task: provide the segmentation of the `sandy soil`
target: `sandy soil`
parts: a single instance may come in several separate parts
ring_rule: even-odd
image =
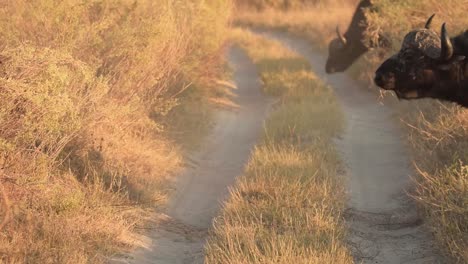
[[[228,58],[235,70],[234,79],[237,87],[234,92],[233,100],[238,107],[217,111],[215,119],[215,127],[201,149],[190,157],[191,163],[183,174],[178,177],[173,194],[166,209],[166,214],[159,219],[158,225],[150,235],[151,242],[149,247],[139,250],[124,260],[119,260],[118,263],[153,263],[160,264],[203,263],[204,256],[203,250],[207,232],[212,224],[212,220],[218,213],[221,203],[228,194],[228,188],[243,171],[251,151],[257,140],[263,127],[263,122],[266,116],[271,100],[262,94],[256,68],[241,49],[234,47],[229,51]]]
[[[307,41],[284,33],[255,31],[281,42],[309,60],[315,73],[332,86],[340,101],[346,117],[347,127],[342,137],[336,141],[347,166],[346,178],[349,195],[349,208],[346,215],[350,231],[349,243],[353,250],[356,262],[361,263],[448,263],[439,257],[431,236],[422,224],[423,222],[418,216],[416,208],[406,194],[411,185],[410,179],[412,171],[409,163],[410,159],[403,143],[402,133],[394,115],[394,108],[380,104],[376,94],[366,90],[345,74],[327,75],[324,70],[325,60],[325,55],[313,51]]]

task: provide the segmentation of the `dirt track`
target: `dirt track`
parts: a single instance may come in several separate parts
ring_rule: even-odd
[[[351,79],[344,74],[326,75],[323,69],[325,64],[324,56],[313,51],[306,41],[281,33],[269,32],[266,36],[280,41],[309,60],[315,72],[333,87],[341,103],[347,122],[345,133],[337,140],[337,144],[347,165],[346,176],[349,194],[349,208],[346,214],[350,232],[349,242],[357,263],[443,263],[435,252],[430,235],[422,226],[415,207],[405,193],[410,183],[411,170],[400,130],[392,115],[392,108],[378,103],[377,96],[362,88]],[[148,248],[139,250],[123,263],[175,263],[203,263],[203,248],[208,228],[219,210],[221,201],[226,197],[228,188],[242,172],[250,152],[256,141],[271,102],[261,94],[256,68],[239,48],[233,48],[229,54],[229,59],[236,70],[234,78],[238,88],[235,92],[238,108],[229,110],[220,110],[217,114],[215,127],[200,151],[191,157],[192,162],[183,175],[179,177],[165,215],[160,218],[159,225],[149,237],[154,241]]]
[[[309,60],[315,73],[333,87],[345,113],[347,127],[341,139],[337,140],[337,144],[347,165],[347,172],[346,176],[349,195],[349,208],[347,212],[347,220],[350,230],[350,244],[357,263],[446,263],[439,258],[432,241],[431,236],[422,225],[422,221],[418,216],[415,206],[405,193],[410,186],[410,177],[412,172],[409,163],[410,159],[403,144],[404,140],[399,127],[393,115],[394,111],[391,107],[378,103],[377,95],[361,87],[353,80],[345,74],[327,75],[324,70],[325,56],[314,51],[308,42],[284,33],[274,32],[257,32],[279,41]]]
[[[150,236],[152,243],[148,248],[135,252],[132,257],[120,262],[127,263],[151,263],[162,264],[203,263],[203,249],[207,231],[211,227],[212,219],[217,215],[222,201],[228,193],[228,187],[234,183],[236,177],[242,174],[250,153],[261,131],[271,101],[262,94],[257,71],[244,52],[238,48],[233,47],[229,53],[229,59],[235,71],[234,78],[237,87],[233,101],[237,104],[236,108],[217,111],[215,119],[215,127],[201,149],[190,158],[191,163],[175,184],[175,190],[169,202],[165,215],[158,220],[159,224]]]

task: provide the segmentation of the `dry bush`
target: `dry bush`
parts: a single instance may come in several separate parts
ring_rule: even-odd
[[[186,2],[109,0],[105,1],[29,1],[19,0],[0,3],[0,137],[0,189],[3,203],[0,218],[4,224],[0,238],[0,263],[97,263],[119,250],[137,244],[135,229],[148,213],[141,206],[160,204],[166,200],[167,179],[177,172],[182,161],[181,148],[167,136],[168,117],[188,101],[185,94],[187,90],[201,94],[194,99],[201,105],[214,87],[213,82],[223,72],[222,49],[230,7],[229,1],[196,1]],[[189,117],[200,118],[197,108]]]

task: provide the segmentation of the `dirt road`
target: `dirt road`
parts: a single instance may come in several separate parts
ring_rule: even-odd
[[[347,166],[346,176],[349,195],[349,208],[346,215],[350,231],[349,242],[357,263],[444,263],[437,254],[430,235],[421,224],[414,205],[406,194],[412,172],[400,129],[393,115],[394,111],[391,107],[379,104],[376,95],[363,88],[344,74],[326,75],[324,71],[325,57],[313,51],[307,42],[284,33],[262,32],[271,38],[276,39],[308,59],[317,75],[333,87],[343,108],[347,122],[347,127],[342,137],[336,141]],[[234,79],[237,85],[235,101],[239,107],[231,110],[222,110],[217,113],[215,127],[200,151],[193,155],[191,166],[179,177],[165,215],[160,219],[160,223],[151,235],[152,243],[150,247],[137,251],[127,263],[203,263],[203,248],[208,228],[219,210],[221,201],[227,196],[227,187],[234,183],[236,176],[241,174],[260,132],[270,104],[269,100],[261,94],[256,68],[239,48],[233,48],[228,55],[235,69]]]
[[[403,144],[402,133],[393,115],[395,111],[391,107],[379,104],[377,95],[363,88],[353,80],[345,74],[327,75],[324,70],[325,60],[325,55],[313,51],[310,44],[306,41],[284,33],[274,32],[264,32],[256,31],[279,41],[308,59],[312,66],[315,73],[333,87],[345,113],[347,127],[341,139],[336,140],[347,166],[346,178],[349,196],[349,208],[347,214],[347,220],[350,230],[350,243],[357,263],[445,263],[438,257],[430,235],[422,225],[422,221],[418,216],[415,206],[407,196],[406,191],[410,186],[410,178],[412,171],[409,163],[410,159]]]
[[[271,101],[264,96],[261,91],[257,70],[243,51],[235,47],[228,52],[229,59],[235,71],[234,78],[237,88],[234,92],[233,100],[238,107],[231,109],[221,110],[216,113],[215,126],[200,150],[191,156],[191,163],[175,184],[175,190],[169,202],[165,215],[159,219],[159,224],[150,235],[152,242],[148,248],[139,250],[122,263],[149,263],[162,264],[203,263],[203,249],[207,232],[219,210],[222,201],[228,193],[228,187],[234,183],[236,177],[242,174],[250,153],[260,134]]]

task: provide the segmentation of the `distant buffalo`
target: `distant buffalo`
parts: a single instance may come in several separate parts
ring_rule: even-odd
[[[341,34],[339,27],[336,28],[337,37],[329,43],[329,54],[325,68],[327,73],[332,74],[330,73],[342,72],[351,66],[353,62],[357,60],[362,55],[368,51],[371,47],[369,46],[376,46],[380,44],[386,45],[385,39],[381,36],[377,45],[367,44],[365,40],[365,33],[368,27],[368,22],[364,12],[372,6],[371,0],[364,0],[359,3],[348,29],[344,34]]]
[[[445,23],[442,26],[440,35],[429,28],[433,17],[432,15],[426,24],[425,28],[417,29],[410,32],[404,38],[401,49],[399,52],[388,59],[377,69],[374,80],[375,84],[383,89],[394,91],[399,99],[434,98],[457,103],[464,107],[468,107],[468,30],[461,34],[453,38],[449,38]]]

